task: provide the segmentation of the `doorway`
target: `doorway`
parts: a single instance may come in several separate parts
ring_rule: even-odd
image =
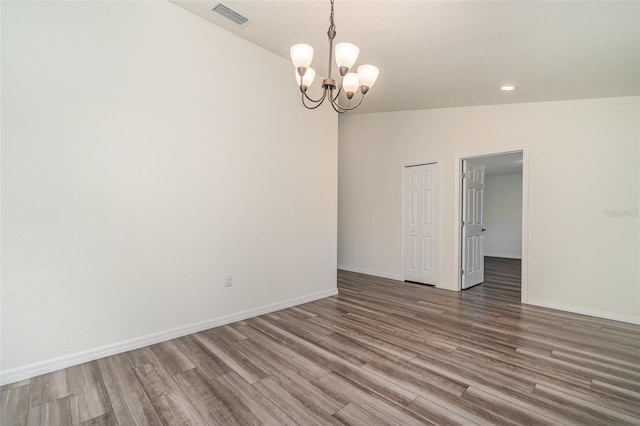
[[[432,285],[437,285],[438,265],[438,236],[439,232],[438,223],[438,170],[437,163],[405,166],[403,172],[403,247],[404,280],[417,283]]]
[[[528,164],[527,147],[516,149],[478,153],[467,155],[457,155],[456,160],[457,173],[460,177],[455,196],[457,221],[455,238],[456,274],[458,278],[457,289],[462,290],[476,286],[480,287],[485,280],[485,271],[488,267],[490,280],[501,274],[496,268],[506,268],[511,276],[517,275],[520,285],[518,289],[520,302],[527,303],[527,246]],[[518,273],[514,275],[514,269],[517,265]]]

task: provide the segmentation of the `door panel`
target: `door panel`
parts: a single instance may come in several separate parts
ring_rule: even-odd
[[[432,272],[431,265],[432,248],[431,241],[431,237],[427,236],[423,236],[422,239],[423,243],[422,250],[423,255],[422,260],[423,267],[422,272],[425,274]]]
[[[484,247],[483,243],[484,215],[484,191],[485,171],[483,165],[463,160],[463,198],[462,202],[463,206],[462,240],[463,244],[462,251],[463,258],[462,265],[462,288],[465,289],[484,281]]]
[[[409,263],[410,271],[415,274],[416,279],[419,275],[418,274],[418,237],[414,235],[409,235],[410,243],[410,261]]]

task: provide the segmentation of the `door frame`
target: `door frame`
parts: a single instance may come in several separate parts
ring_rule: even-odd
[[[405,168],[409,167],[434,164],[437,182],[437,192],[435,197],[437,205],[435,220],[437,224],[437,229],[435,237],[436,257],[434,264],[436,269],[435,275],[436,277],[436,287],[440,287],[441,272],[440,263],[440,246],[442,227],[440,222],[442,205],[440,201],[440,194],[442,190],[442,180],[440,176],[440,160],[430,160],[417,162],[403,163],[401,169],[401,202],[402,206],[400,215],[401,231],[401,237],[400,241],[401,249],[401,281],[405,283],[405,225],[404,221],[405,213],[405,203],[406,199],[405,190]]]
[[[528,303],[528,227],[529,221],[528,217],[529,203],[529,149],[527,145],[507,148],[498,148],[476,152],[456,153],[454,167],[454,240],[454,265],[455,289],[461,292],[461,272],[462,266],[461,243],[462,234],[460,224],[462,220],[461,203],[462,187],[461,173],[462,171],[462,160],[475,159],[482,157],[521,152],[523,156],[522,173],[522,219],[521,217],[522,235],[521,288],[521,303]]]

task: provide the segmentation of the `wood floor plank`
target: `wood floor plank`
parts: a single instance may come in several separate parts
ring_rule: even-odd
[[[63,369],[32,378],[30,385],[30,392],[29,407],[39,406],[66,396],[70,394],[67,383],[66,370]]]
[[[512,420],[519,424],[528,425],[554,425],[558,423],[557,421],[540,415],[533,411],[523,407],[513,404],[506,400],[487,392],[484,392],[472,386],[470,386],[464,394],[464,398],[486,409],[494,412],[499,415]]]
[[[305,398],[294,391],[289,387],[284,386],[277,378],[272,376],[264,379],[254,385],[261,393],[270,399],[298,424],[329,425],[339,425],[338,421],[320,407],[317,401]]]
[[[13,424],[17,426],[26,424],[27,418],[27,413],[29,406],[29,382],[21,386],[11,387],[6,387],[0,394],[0,425],[6,425]]]
[[[633,383],[629,383],[628,381],[624,381],[620,386],[620,382],[617,382],[616,384],[599,380],[592,380],[592,389],[608,394],[617,396],[620,398],[628,400],[632,402],[636,402],[640,401],[640,392],[633,390],[629,389],[629,387],[635,387]]]
[[[331,334],[334,330],[308,320],[312,319],[296,312],[290,312],[289,310],[279,311],[279,318],[278,323],[285,324],[291,329],[296,329],[300,332],[309,335],[321,336]]]
[[[262,327],[261,330],[270,331],[284,339],[299,350],[306,353],[317,362],[344,376],[353,380],[366,387],[370,391],[402,406],[406,406],[417,396],[398,385],[368,371],[357,367],[345,361],[336,355],[277,326],[262,319],[255,318],[251,325],[258,327]]]
[[[173,340],[174,344],[183,352],[202,374],[210,380],[232,371],[233,370],[218,357],[210,351],[203,345],[192,335],[189,335]]]
[[[628,379],[634,382],[640,382],[640,371],[624,366],[620,366],[607,362],[599,360],[595,360],[590,357],[559,350],[555,350],[548,356],[568,362],[578,364],[585,367],[623,379]]]
[[[73,424],[72,418],[70,401],[71,396],[60,398],[37,406],[31,407],[28,412],[27,419],[27,426],[69,425]]]
[[[349,399],[377,418],[388,424],[409,425],[420,425],[424,424],[418,417],[396,405],[385,400],[346,378],[334,373],[331,373],[319,380],[342,394],[344,398]]]
[[[389,424],[381,419],[370,413],[353,403],[350,403],[344,407],[333,415],[341,424],[352,426],[368,425],[371,426],[380,426]]]
[[[298,395],[312,401],[316,402],[322,410],[329,414],[333,414],[338,411],[350,402],[340,394],[318,382],[317,380],[310,381],[292,371],[288,371],[283,374],[278,374],[277,377],[283,387],[290,389]]]
[[[168,342],[163,342],[150,346],[150,349],[171,375],[175,375],[195,368],[195,364],[177,347],[173,341],[166,341]]]
[[[429,392],[438,391],[447,392],[460,397],[468,389],[468,384],[461,381],[445,377],[430,370],[422,368],[417,364],[402,360],[394,359],[380,359],[374,360],[364,366],[363,369],[370,371],[390,381],[396,382],[406,389],[418,395],[424,395],[423,391]]]
[[[229,341],[221,337],[212,337],[212,335],[203,333],[199,333],[194,336],[206,349],[214,354],[234,371],[250,383],[254,383],[264,378],[269,377],[272,373],[262,367],[248,356],[244,354]]]
[[[193,369],[174,376],[175,380],[206,421],[210,424],[246,425],[248,424],[255,425],[260,423],[259,419],[248,408],[237,396],[232,393],[226,393],[221,386],[217,386],[216,382],[209,382],[195,369]]]
[[[464,349],[469,352],[477,353],[481,355],[486,356],[498,362],[503,362],[508,365],[510,364],[515,367],[535,371],[540,374],[557,378],[559,380],[584,388],[590,388],[592,380],[588,377],[561,369],[556,366],[549,365],[521,355],[514,351],[512,354],[507,354],[484,347],[475,347],[465,345]]]
[[[539,395],[543,395],[549,399],[555,401],[563,407],[575,406],[577,410],[596,420],[589,420],[590,424],[598,421],[603,424],[608,425],[612,424],[625,425],[632,425],[638,423],[638,419],[613,409],[594,403],[593,400],[586,400],[572,395],[564,391],[562,391],[543,385],[537,385],[534,392]]]
[[[30,385],[31,381],[31,379],[26,379],[15,382],[6,385],[0,386],[0,392],[3,392],[9,389],[20,387],[26,385]]]
[[[274,424],[286,426],[297,424],[277,406],[254,387],[250,385],[233,371],[218,378],[217,381],[226,386],[229,391],[234,393],[243,400],[256,416],[260,418],[264,424]],[[276,423],[271,423],[270,418],[276,419]],[[261,414],[266,412],[266,416]]]
[[[135,367],[135,371],[150,401],[161,420],[165,424],[198,425],[207,424],[199,413],[165,369],[161,365],[154,363],[149,363]]]
[[[471,421],[467,418],[461,416],[439,405],[419,396],[407,408],[407,410],[413,413],[430,424],[446,426],[453,426],[457,425],[461,426],[478,424]]]
[[[532,412],[547,419],[551,419],[554,423],[569,424],[596,424],[609,425],[608,421],[601,421],[598,416],[593,416],[586,412],[580,404],[575,404],[574,401],[567,399],[562,400],[558,398],[541,395],[537,393],[529,394],[525,394],[518,392],[509,392],[488,388],[481,389],[473,388],[471,392],[467,391],[463,397],[468,398],[471,394],[475,393],[473,399],[475,404],[479,400],[483,405],[486,401],[497,400],[504,401],[512,407],[525,412]]]
[[[328,374],[330,370],[301,355],[287,347],[282,345],[272,338],[249,325],[238,328],[241,332],[249,337],[246,341],[238,342],[236,345],[240,347],[250,345],[249,351],[253,350],[253,353],[266,351],[276,357],[276,361],[287,364],[287,366],[282,365],[278,368],[277,364],[272,366],[271,370],[285,368],[298,371],[313,378],[318,378]],[[251,346],[253,344],[258,346]]]
[[[326,350],[339,356],[348,362],[352,364],[360,367],[373,359],[378,358],[380,355],[379,351],[376,351],[362,343],[340,333],[333,333],[330,335],[319,338],[315,342],[316,344]]]
[[[157,414],[135,372],[128,353],[123,353],[98,360],[98,364],[115,417],[120,425],[161,425],[162,421]]]
[[[333,321],[328,321],[321,318],[315,318],[310,321],[325,324],[334,330],[334,335],[342,335],[351,342],[355,342],[358,346],[363,347],[379,355],[389,355],[401,357],[405,359],[412,359],[417,353],[412,351],[401,345],[396,344],[384,339],[379,338],[380,334],[373,335],[365,333],[359,330],[351,328],[343,322]],[[315,339],[314,341],[318,340],[323,341],[320,339]]]
[[[142,365],[149,364],[156,364],[160,365],[161,363],[154,353],[151,349],[151,345],[133,350],[128,352],[129,357],[134,368]]]
[[[470,385],[483,389],[488,388],[505,391],[514,390],[518,390],[525,394],[533,392],[534,385],[525,381],[521,382],[516,381],[506,375],[489,371],[478,371],[477,367],[468,365],[464,363],[450,359],[444,359],[436,354],[430,354],[424,353],[410,361],[417,366],[429,371],[447,378],[453,382]]]
[[[621,378],[608,373],[603,372],[571,362],[558,359],[551,357],[547,357],[525,349],[519,348],[515,352],[524,356],[534,359],[539,360],[543,359],[546,364],[549,364],[559,369],[592,378],[600,383],[613,387],[622,389],[625,393],[628,391],[630,395],[640,395],[640,381],[635,381],[632,379]]]
[[[118,426],[119,424],[116,419],[114,412],[110,412],[91,419],[84,422],[80,423],[80,426]]]
[[[108,413],[112,411],[112,407],[101,376],[98,364],[95,360],[84,364],[67,368],[66,373],[69,390],[72,394],[70,398],[71,413],[74,424],[79,424]]]
[[[538,394],[544,393],[545,389],[552,389],[551,395],[558,393],[565,397],[572,397],[591,406],[602,407],[618,413],[623,416],[627,415],[635,419],[640,419],[640,401],[630,401],[611,395],[590,390],[586,390],[572,387],[560,386],[545,384],[537,384],[534,392]]]
[[[230,342],[234,342],[246,339],[246,338],[237,328],[230,325],[222,325],[224,326],[217,327],[200,332],[200,336],[201,335],[207,336],[215,340],[220,338]]]

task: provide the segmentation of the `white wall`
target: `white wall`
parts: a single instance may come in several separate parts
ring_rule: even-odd
[[[490,256],[517,259],[521,259],[522,255],[522,173],[517,173],[497,175],[488,175],[485,179],[485,192],[484,214],[486,231],[484,235],[484,250],[485,256]],[[475,161],[482,164],[482,158]]]
[[[533,303],[550,305],[640,322],[639,228],[640,168],[640,110],[638,97],[615,98],[456,108],[341,116],[339,128],[339,177],[338,264],[344,267],[373,271],[386,276],[401,276],[401,164],[435,160],[439,162],[441,235],[440,260],[440,286],[453,287],[457,280],[454,274],[454,234],[455,230],[454,191],[457,179],[454,175],[456,154],[468,156],[486,151],[528,146],[530,173],[529,191],[528,300]],[[606,211],[616,209],[632,213],[615,217],[607,216]]]
[[[330,294],[336,290],[337,119],[330,107],[308,112],[300,103],[290,63],[167,2],[43,2],[2,2],[2,315],[1,368],[7,377],[59,357],[70,357],[152,335],[285,302]],[[223,288],[223,274],[233,273],[233,288]]]

